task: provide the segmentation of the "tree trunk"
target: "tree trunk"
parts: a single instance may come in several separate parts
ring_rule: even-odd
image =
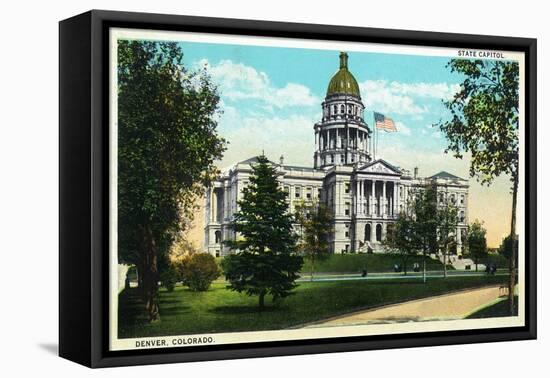
[[[138,289],[140,292],[143,288],[143,264],[140,260],[140,262],[136,263],[136,270]]]
[[[259,295],[259,309],[262,310],[264,309],[264,303],[265,295],[265,291],[262,291]]]
[[[426,283],[426,256],[424,253],[423,264],[423,282]]]
[[[149,322],[155,322],[160,320],[158,294],[158,281],[157,250],[156,244],[151,231],[149,227],[144,227],[143,250],[144,263],[142,275],[143,290],[144,300]]]
[[[447,276],[447,253],[445,248],[444,251],[444,262],[443,260],[444,266],[444,278],[448,277]]]
[[[314,269],[314,265],[315,259],[313,255],[312,254],[311,265],[311,275],[310,279],[311,283],[313,281]]]
[[[407,259],[406,257],[403,261],[403,265],[404,273],[405,277],[407,274]]]
[[[513,183],[513,198],[512,205],[511,228],[511,254],[509,264],[510,275],[509,282],[509,312],[510,316],[514,316],[514,292],[516,277],[516,268],[515,263],[517,254],[516,245],[516,210],[517,200],[518,178],[517,173]]]

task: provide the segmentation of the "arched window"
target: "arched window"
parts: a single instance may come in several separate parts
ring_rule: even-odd
[[[371,225],[369,224],[368,223],[365,227],[365,231],[364,240],[367,241],[371,241]]]
[[[332,113],[333,115],[337,114],[337,109],[336,105],[333,105],[332,110],[333,110]]]
[[[345,109],[344,105],[341,105],[340,108],[340,113],[343,114],[345,113]]]
[[[215,242],[216,244],[221,242],[221,231],[217,230],[216,232],[215,230]]]
[[[382,226],[383,225],[380,224],[376,225],[376,240],[377,242],[381,242],[382,240]]]

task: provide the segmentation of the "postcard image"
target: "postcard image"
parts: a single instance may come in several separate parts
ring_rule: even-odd
[[[525,326],[525,173],[519,168],[525,166],[524,54],[520,52],[312,40],[113,28],[110,32],[110,120],[109,347],[111,351],[318,339]]]

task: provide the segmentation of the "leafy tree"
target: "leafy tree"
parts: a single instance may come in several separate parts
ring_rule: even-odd
[[[467,238],[469,254],[476,266],[476,272],[478,269],[478,265],[480,260],[487,257],[488,254],[486,236],[486,230],[483,226],[483,223],[477,220],[469,226],[468,229],[468,240]]]
[[[413,227],[414,235],[414,239],[419,250],[423,256],[423,281],[426,282],[426,259],[429,254],[436,253],[438,249],[438,230],[440,221],[437,202],[436,189],[431,185],[416,194],[412,204],[412,208],[414,219]]]
[[[299,226],[300,232],[298,246],[298,251],[305,255],[311,262],[311,280],[313,281],[315,262],[330,257],[330,252],[329,235],[331,235],[333,229],[332,222],[333,218],[330,209],[323,203],[307,202],[303,201],[296,206],[295,219]]]
[[[518,139],[519,121],[519,67],[517,62],[499,61],[453,59],[447,64],[451,71],[459,74],[464,78],[459,91],[452,99],[443,103],[451,111],[451,120],[440,122],[438,126],[448,139],[448,146],[446,152],[452,152],[456,158],[462,158],[464,153],[471,153],[470,174],[483,184],[490,185],[497,176],[505,175],[511,178],[512,208],[510,234],[512,238],[516,238],[516,214],[519,160],[519,143]],[[515,284],[516,268],[515,257],[510,259],[509,309],[512,315],[514,307],[513,287]],[[516,244],[512,242],[512,256],[517,254]]]
[[[163,263],[159,262],[158,271],[159,269],[159,278],[162,285],[164,287],[170,292],[174,290],[176,283],[182,279],[176,267],[170,262],[168,258],[164,258],[160,261],[163,261]]]
[[[401,257],[404,275],[407,275],[407,264],[410,257],[418,255],[419,244],[415,230],[416,230],[416,225],[414,217],[410,214],[406,212],[401,212],[394,225],[393,231],[387,235],[387,237],[383,243],[389,248],[396,250]]]
[[[514,242],[515,246],[513,247],[512,246],[512,239],[510,235],[507,235],[503,240],[501,244],[498,249],[498,253],[503,256],[509,261],[512,255],[512,249],[514,248],[517,252],[519,245],[517,235],[515,239],[514,237]],[[517,267],[517,261],[518,257],[516,253],[515,257],[516,259],[515,264]]]
[[[160,319],[158,301],[159,261],[166,255],[175,236],[183,228],[181,218],[191,218],[195,208],[196,199],[217,173],[213,162],[221,157],[225,147],[225,141],[217,135],[217,119],[219,96],[206,71],[191,72],[182,65],[183,53],[176,43],[141,41],[118,41],[118,212],[119,260],[137,265],[140,281],[140,285],[149,319],[155,321]]]
[[[221,273],[220,269],[214,257],[207,253],[195,253],[197,254],[188,255],[184,257],[179,265],[183,282],[186,285],[193,291],[207,291],[213,281],[219,277]]]
[[[277,168],[273,166],[265,156],[257,156],[257,163],[253,165],[249,186],[243,189],[243,198],[238,202],[239,211],[234,214],[234,218],[231,225],[236,234],[241,235],[235,240],[229,240],[225,242],[235,253],[224,258],[222,265],[226,278],[230,284],[227,288],[239,292],[244,292],[251,296],[258,295],[260,309],[264,309],[264,300],[266,295],[272,295],[274,300],[288,296],[296,286],[295,282],[303,263],[302,257],[296,254],[296,243],[297,239],[293,227],[293,216],[287,212],[286,193],[279,188]]]
[[[452,204],[447,203],[442,206],[439,206],[437,214],[438,231],[437,236],[439,249],[443,255],[444,277],[447,277],[447,257],[453,248],[456,248],[456,233],[458,222],[458,208]]]

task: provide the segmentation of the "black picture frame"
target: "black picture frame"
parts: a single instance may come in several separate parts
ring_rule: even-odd
[[[152,14],[93,10],[60,22],[59,27],[59,147],[59,216],[59,356],[90,367],[148,364],[350,351],[534,339],[536,335],[536,87],[536,39],[352,27]],[[526,322],[524,327],[338,338],[225,345],[211,345],[198,347],[140,350],[114,352],[108,350],[108,225],[109,221],[108,108],[108,30],[115,27],[295,38],[480,49],[500,49],[525,52],[526,102],[526,157],[525,161],[526,185],[525,221],[526,233]]]

